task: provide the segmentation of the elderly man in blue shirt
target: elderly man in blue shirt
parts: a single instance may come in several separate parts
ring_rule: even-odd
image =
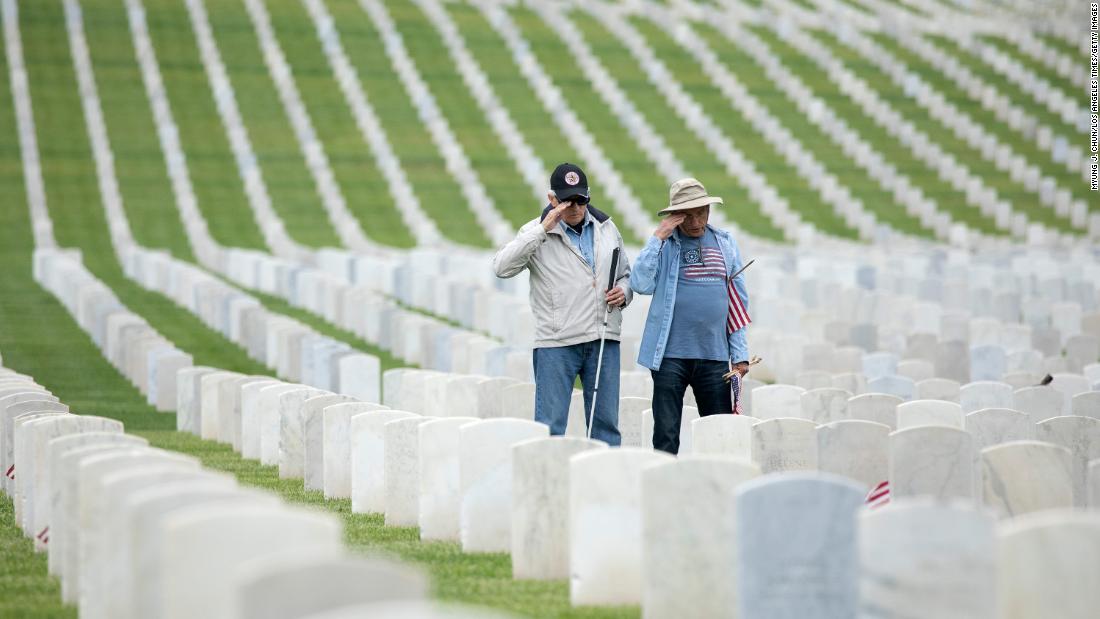
[[[749,370],[749,357],[745,329],[749,321],[747,292],[742,276],[731,278],[741,268],[742,259],[736,242],[730,234],[708,224],[711,205],[722,205],[722,199],[708,194],[704,186],[695,178],[686,178],[671,185],[669,206],[658,213],[664,218],[635,261],[630,278],[631,288],[635,293],[653,295],[639,351],[638,363],[650,369],[654,384],[652,408],[654,424],[653,447],[673,454],[678,453],[683,400],[687,387],[691,386],[701,416],[733,412],[730,388],[723,375],[732,369],[743,375]]]

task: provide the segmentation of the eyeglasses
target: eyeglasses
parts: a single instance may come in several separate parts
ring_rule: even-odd
[[[567,201],[579,206],[584,206],[590,203],[590,197],[585,195],[576,195],[562,201]]]

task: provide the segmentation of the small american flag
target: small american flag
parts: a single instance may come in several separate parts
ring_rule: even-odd
[[[733,407],[733,414],[743,414],[743,409],[741,403],[742,379],[739,372],[733,372],[730,377],[731,393]]]
[[[865,502],[870,509],[875,509],[887,505],[890,501],[890,489],[888,480],[884,480],[875,486],[867,495]]]
[[[727,322],[727,332],[732,333],[746,326],[751,323],[751,319],[746,309],[743,301],[737,291],[734,284],[734,278],[730,276],[727,280],[728,311]]]

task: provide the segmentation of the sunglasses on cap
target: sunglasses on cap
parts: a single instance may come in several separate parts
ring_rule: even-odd
[[[582,206],[588,205],[590,201],[590,197],[585,195],[576,195],[561,201],[562,202],[570,202],[575,205]]]

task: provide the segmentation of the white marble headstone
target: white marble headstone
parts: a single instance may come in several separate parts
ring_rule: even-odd
[[[856,517],[863,504],[865,493],[862,487],[843,478],[823,473],[787,473],[776,476],[766,476],[743,483],[735,492],[735,509],[737,560],[733,576],[736,583],[738,617],[855,617],[858,604],[858,551]]]
[[[418,427],[419,441],[419,469],[420,493],[418,521],[421,539],[459,540],[459,514],[461,494],[459,467],[460,437],[459,428],[478,419],[450,417],[424,423]]]
[[[350,402],[331,405],[324,408],[322,412],[322,447],[324,495],[328,498],[351,498],[351,418],[358,414],[378,410],[388,410],[384,405],[361,402]],[[309,452],[310,448],[307,442],[307,458],[313,459]]]
[[[511,447],[525,440],[549,437],[549,426],[538,422],[516,419],[492,419],[466,425],[459,428],[460,440],[459,466],[461,495],[460,518],[460,540],[464,552],[508,552],[511,540],[511,516],[512,474]]]
[[[886,425],[892,429],[896,429],[897,421],[896,412],[897,406],[905,402],[899,397],[887,394],[869,393],[855,396],[848,401],[849,418],[870,421]]]
[[[1027,619],[1041,617],[1073,619],[1091,619],[1100,605],[1100,515],[1095,512],[1074,512],[1058,510],[1025,515],[1007,522],[998,530],[998,579],[999,605],[1004,619]]]
[[[383,513],[385,509],[385,470],[386,452],[384,426],[388,421],[417,416],[410,412],[390,410],[378,410],[358,414],[352,417],[350,422],[351,496],[353,513]]]
[[[175,511],[161,522],[160,582],[151,584],[159,587],[161,604],[156,616],[166,619],[181,619],[199,617],[210,619],[229,619],[235,616],[234,584],[233,577],[236,568],[246,561],[274,553],[298,549],[343,548],[340,522],[332,515],[283,508],[210,506],[200,505]]]
[[[971,498],[974,493],[974,462],[972,437],[965,431],[944,426],[920,426],[894,431],[890,436],[890,461],[889,476],[892,498],[928,495],[942,499],[959,498]]]
[[[921,426],[945,426],[962,429],[964,422],[964,412],[960,404],[939,400],[914,400],[897,405],[897,430]]]
[[[413,600],[427,598],[429,580],[416,569],[391,561],[351,556],[327,548],[323,550],[310,549],[277,553],[242,563],[232,577],[237,619],[296,619],[327,610],[363,603],[393,600]]]
[[[696,419],[691,422],[693,455],[725,455],[747,459],[751,459],[752,427],[760,421],[748,415],[731,415],[717,414]]]
[[[1013,394],[1013,404],[1011,408],[1028,414],[1034,424],[1049,418],[1062,415],[1065,407],[1065,397],[1063,393],[1049,386],[1031,386],[1016,390]]]
[[[294,479],[304,477],[305,457],[305,440],[304,427],[305,409],[304,404],[307,399],[323,395],[333,395],[329,392],[312,388],[305,388],[287,392],[279,396],[277,434],[274,438],[280,479]],[[265,439],[263,445],[265,454],[271,446]],[[272,435],[262,435],[266,439]]]
[[[693,616],[719,618],[736,616],[737,590],[729,581],[736,568],[736,540],[733,491],[740,484],[759,475],[759,467],[731,456],[684,456],[676,461],[651,466],[642,472],[642,512],[643,560],[642,607],[644,616],[653,619]]]
[[[983,502],[1002,517],[1013,517],[1023,514],[1047,509],[1070,508],[1074,505],[1073,464],[1070,451],[1062,446],[1036,441],[1015,441],[983,449],[980,458]]]
[[[1060,445],[1069,449],[1073,460],[1073,468],[1074,506],[1085,506],[1086,494],[1086,479],[1088,462],[1100,457],[1100,420],[1088,417],[1060,416],[1045,420],[1036,426],[1036,439]]]
[[[766,419],[752,426],[752,443],[751,450],[752,460],[759,466],[763,474],[797,470],[816,470],[817,463],[816,425],[811,421],[793,418]]]
[[[560,436],[526,441],[512,446],[511,555],[514,579],[562,580],[569,576],[569,549],[570,545],[569,524],[569,461],[572,456],[591,450],[606,450],[608,445],[599,441]]]
[[[570,550],[570,597],[572,605],[619,605],[640,603],[642,596],[641,556],[642,536],[641,474],[648,465],[674,461],[673,457],[662,452],[637,448],[619,448],[575,455],[570,460],[570,515],[569,522]]]
[[[990,514],[964,502],[940,503],[930,499],[898,499],[885,508],[863,511],[859,518],[860,572],[860,617],[927,617],[969,619],[996,619],[996,548],[993,519]]]
[[[419,425],[439,418],[433,417],[412,416],[399,418],[383,424],[385,451],[384,477],[385,483],[385,511],[384,518],[386,526],[417,526],[419,510]]]
[[[312,397],[304,401],[302,412],[304,449],[303,453],[304,467],[303,471],[304,487],[308,490],[322,490],[324,479],[324,410],[329,406],[342,403],[355,402],[354,398],[345,395],[333,394],[326,394]]]
[[[848,420],[829,423],[818,427],[816,432],[818,470],[846,477],[865,486],[869,490],[888,478],[889,444],[890,428],[882,424],[861,420]]]

